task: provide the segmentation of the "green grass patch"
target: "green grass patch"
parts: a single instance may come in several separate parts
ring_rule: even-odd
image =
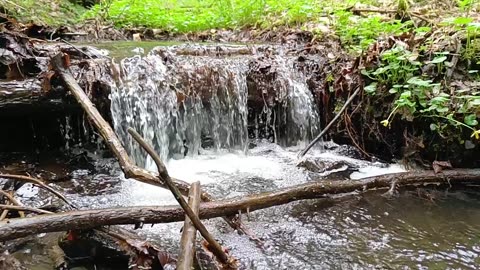
[[[355,15],[345,9],[360,4],[376,5],[376,0],[346,1],[322,0],[200,0],[186,0],[180,1],[168,0],[164,1],[158,0],[111,0],[101,2],[85,14],[85,18],[97,18],[114,23],[117,27],[144,27],[160,29],[175,33],[197,32],[214,29],[238,29],[249,28],[274,30],[281,26],[310,30],[319,35],[325,35],[321,31],[317,31],[319,25],[337,35],[345,46],[350,48],[357,53],[365,49],[382,35],[399,34],[410,29],[412,25],[410,22],[402,23],[397,20],[385,20],[385,16],[375,14],[365,17]],[[396,7],[393,1],[391,6]]]
[[[209,0],[205,1],[195,0],[174,1],[148,0],[144,1],[126,0],[114,0],[112,1],[105,1],[93,8],[86,16],[91,17],[99,16],[112,21],[118,26],[122,27],[129,26],[142,26],[167,30],[173,32],[190,32],[214,29],[235,29],[249,27],[267,28],[282,25],[298,25],[308,22],[313,22],[326,14],[335,10],[340,10],[359,1],[346,1],[342,2],[322,0]],[[372,2],[368,0],[364,2]]]
[[[32,22],[37,24],[53,26],[60,26],[69,25],[77,23],[81,20],[83,14],[86,10],[81,6],[77,5],[65,0],[0,0],[0,6],[4,8],[11,16],[24,23]]]

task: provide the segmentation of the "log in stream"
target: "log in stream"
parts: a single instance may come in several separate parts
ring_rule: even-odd
[[[433,171],[426,171],[399,173],[366,178],[359,180],[333,181],[320,181],[312,182],[268,192],[203,203],[200,206],[199,217],[203,219],[232,215],[242,211],[247,212],[284,204],[295,201],[325,197],[336,194],[346,194],[357,191],[363,191],[390,188],[393,184],[399,187],[408,186],[422,186],[430,184],[439,184],[450,185],[459,183],[480,182],[480,169],[460,169],[458,170],[447,170],[437,174]],[[8,240],[40,233],[62,231],[72,229],[89,229],[104,225],[147,223],[165,223],[183,221],[185,216],[183,209],[178,206],[142,206],[138,207],[115,208],[92,210],[85,210],[43,215],[0,222],[0,241]]]

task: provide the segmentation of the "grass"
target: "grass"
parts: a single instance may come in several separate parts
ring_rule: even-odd
[[[65,0],[0,0],[0,7],[3,7],[11,16],[24,23],[28,23],[32,22],[40,25],[59,26],[71,25],[79,22],[86,10],[86,9],[81,6],[77,5]]]
[[[314,21],[318,18],[334,10],[347,7],[358,1],[343,1],[340,5],[336,1],[322,0],[208,0],[204,1],[198,0],[190,0],[178,1],[168,0],[164,1],[156,0],[135,1],[131,0],[113,0],[96,6],[91,12],[87,13],[87,17],[100,16],[112,20],[120,27],[131,26],[142,26],[167,30],[173,32],[191,32],[215,29],[235,29],[249,27],[268,28],[283,25],[299,25],[306,22]]]
[[[269,29],[274,30],[282,26],[309,30],[321,35],[326,34],[318,29],[329,29],[339,37],[344,45],[357,53],[365,49],[380,37],[399,34],[415,28],[411,22],[402,22],[398,20],[393,20],[381,13],[363,13],[369,16],[359,16],[350,12],[347,8],[357,5],[393,10],[400,9],[402,13],[411,7],[403,0],[380,1],[376,0],[349,0],[345,1],[327,0],[143,0],[104,0],[84,14],[84,18],[95,18],[109,22],[123,28],[142,27],[164,30],[173,33],[180,33],[197,32],[218,29]],[[474,0],[460,0],[449,4],[456,9],[467,12],[474,11],[478,2]],[[421,0],[413,1],[417,8],[429,3]]]

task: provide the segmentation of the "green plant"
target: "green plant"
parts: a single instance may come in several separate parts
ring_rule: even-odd
[[[469,12],[474,6],[474,5],[478,3],[478,0],[457,0],[457,4],[459,8],[463,11]]]
[[[407,22],[403,23],[399,20],[390,20],[386,21],[380,16],[376,15],[365,18],[353,15],[351,12],[340,10],[335,13],[336,20],[335,29],[343,44],[351,47],[354,52],[358,53],[364,50],[382,36],[397,35],[409,30],[412,26],[412,22]]]
[[[400,46],[396,46],[380,55],[380,65],[374,69],[361,71],[364,75],[370,78],[373,82],[364,88],[369,95],[394,95],[393,108],[387,117],[379,123],[389,128],[395,115],[399,114],[404,120],[411,121],[415,118],[426,118],[431,119],[430,129],[441,135],[444,130],[451,128],[462,128],[470,130],[472,137],[480,139],[480,131],[476,129],[478,125],[477,114],[480,110],[480,95],[476,92],[469,94],[458,90],[452,97],[441,84],[424,77],[420,67],[427,64],[435,64],[439,74],[443,71],[448,52],[437,53],[433,59],[424,61],[418,60],[422,58],[416,53],[411,52]],[[388,93],[381,91],[388,88]]]

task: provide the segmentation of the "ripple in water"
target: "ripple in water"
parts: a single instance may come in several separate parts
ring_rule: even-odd
[[[480,192],[463,190],[425,190],[433,200],[427,199],[415,190],[403,191],[398,197],[387,198],[378,193],[369,193],[362,196],[356,195],[343,198],[302,201],[253,212],[249,216],[243,215],[243,220],[250,230],[265,241],[266,246],[262,249],[245,237],[234,232],[220,219],[206,220],[206,227],[242,262],[244,269],[456,269],[475,269],[480,262]],[[269,143],[264,143],[251,150],[248,155],[226,151],[222,154],[216,151],[206,152],[200,156],[171,161],[167,164],[171,174],[189,181],[201,181],[204,188],[218,198],[223,198],[264,191],[311,181],[310,174],[295,166],[297,149],[285,149]],[[88,207],[105,207],[112,206],[177,204],[168,191],[130,180],[124,180],[115,189],[118,193],[107,192],[93,196],[69,195]],[[182,223],[148,225],[138,232],[173,253],[177,253]],[[400,166],[365,162],[339,155],[332,151],[322,153],[316,152],[312,154],[328,160],[341,160],[361,168],[352,175],[356,178],[380,173],[400,171]],[[83,176],[79,182],[88,180]]]

